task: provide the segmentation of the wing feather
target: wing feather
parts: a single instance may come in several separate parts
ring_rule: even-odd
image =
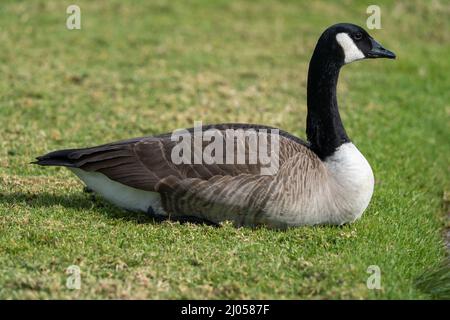
[[[208,180],[219,175],[220,185],[227,181],[227,176],[232,177],[246,175],[259,175],[262,167],[261,163],[253,164],[174,164],[171,160],[171,152],[177,142],[171,140],[171,134],[164,134],[153,137],[145,137],[126,140],[91,148],[64,150],[53,152],[38,158],[36,163],[44,165],[59,165],[75,167],[88,171],[97,171],[105,174],[108,178],[132,187],[150,191],[157,191],[157,185],[169,177],[181,180],[188,179]],[[297,153],[308,149],[307,143],[298,138],[280,130],[280,152],[279,156],[280,166],[288,159]],[[203,130],[215,129],[219,130],[224,134],[227,129],[275,129],[270,127],[246,124],[223,124],[217,125],[204,126]],[[248,142],[245,142],[247,146],[246,151],[249,151]],[[204,148],[209,142],[203,142]],[[250,176],[245,179],[252,179]],[[226,191],[233,191],[227,188]],[[192,132],[193,128],[188,130]]]

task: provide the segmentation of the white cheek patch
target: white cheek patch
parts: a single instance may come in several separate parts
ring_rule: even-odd
[[[340,33],[336,35],[336,39],[342,48],[344,52],[345,58],[345,60],[344,60],[346,64],[354,61],[364,59],[365,57],[364,55],[347,33]]]

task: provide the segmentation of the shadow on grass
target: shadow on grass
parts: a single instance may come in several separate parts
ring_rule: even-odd
[[[160,223],[150,217],[142,213],[138,213],[124,210],[117,208],[98,197],[93,194],[80,193],[80,194],[59,195],[45,192],[36,194],[23,192],[15,192],[11,193],[0,193],[0,205],[9,206],[17,205],[19,204],[34,208],[43,208],[41,207],[51,208],[57,206],[61,206],[68,209],[79,211],[94,211],[112,219],[120,219],[137,223]]]
[[[99,213],[113,219],[119,219],[133,222],[138,224],[149,223],[159,224],[168,220],[164,217],[160,216],[153,216],[140,212],[134,212],[121,209],[110,204],[94,194],[89,192],[81,194],[58,195],[50,193],[42,193],[36,194],[20,192],[6,194],[0,193],[0,204],[4,204],[8,206],[20,204],[35,208],[61,206],[65,208],[80,211],[94,210]],[[183,223],[204,224],[214,226],[218,226],[217,224],[204,220],[193,217],[184,217],[172,221]]]

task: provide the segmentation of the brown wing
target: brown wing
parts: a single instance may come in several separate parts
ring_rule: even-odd
[[[215,176],[207,180],[196,178],[178,179],[172,176],[161,180],[156,187],[157,191],[161,194],[162,204],[166,211],[173,217],[189,215],[216,223],[228,220],[234,222],[236,226],[251,225],[258,225],[263,224],[265,216],[263,211],[270,194],[271,184],[274,180],[273,176],[264,175],[242,174],[235,176]]]
[[[171,177],[181,180],[188,179],[208,180],[216,176],[228,176],[233,177],[241,175],[259,175],[263,166],[260,162],[253,164],[201,164],[175,164],[171,159],[172,150],[178,142],[171,139],[171,133],[158,136],[139,138],[108,144],[92,148],[56,151],[38,158],[37,163],[43,165],[60,165],[79,168],[88,171],[95,171],[103,173],[111,179],[135,188],[151,191],[157,191],[155,187],[164,179]],[[279,135],[279,165],[281,166],[288,158],[305,149],[306,143],[299,139],[280,130]],[[210,129],[215,129],[225,135],[226,129],[242,129],[269,130],[274,128],[264,126],[245,124],[222,124],[203,127],[203,132]],[[248,140],[244,140],[246,151],[250,150]],[[203,142],[204,149],[210,142]],[[191,134],[194,128],[188,130]]]
[[[276,175],[242,174],[234,176],[215,176],[207,180],[196,178],[179,179],[173,176],[163,179],[154,187],[161,195],[163,207],[172,217],[192,216],[215,223],[219,223],[226,220],[231,221],[237,226],[253,226],[264,225],[283,229],[294,223],[301,211],[294,208],[304,208],[313,201],[313,197],[318,193],[317,186],[320,186],[326,175],[322,162],[312,151],[304,147],[302,151],[297,153],[282,164]]]

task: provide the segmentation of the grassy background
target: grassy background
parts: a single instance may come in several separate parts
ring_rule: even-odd
[[[450,89],[450,7],[447,1],[376,1],[382,11],[382,29],[370,31],[374,37],[398,55],[397,61],[382,60],[359,62],[345,67],[341,74],[338,98],[347,132],[372,165],[376,179],[375,193],[370,206],[359,222],[342,227],[304,227],[283,232],[231,228],[228,224],[221,228],[173,223],[155,224],[145,216],[124,212],[83,192],[80,182],[65,169],[41,168],[27,164],[36,156],[60,148],[89,146],[140,135],[150,135],[193,125],[193,121],[213,122],[251,122],[278,126],[301,137],[305,136],[307,64],[318,37],[328,25],[344,21],[365,25],[367,4],[360,1],[194,1],[17,1],[1,0],[0,12],[0,298],[408,298],[430,298],[429,290],[420,290],[414,283],[427,269],[433,270],[446,256],[442,235],[446,222],[442,207],[442,195],[448,184]],[[77,3],[82,10],[82,30],[68,31],[65,26],[66,6]],[[66,267],[74,264],[81,267],[81,290],[66,289]],[[382,273],[382,290],[369,290],[366,286],[369,265],[378,265]],[[448,281],[437,281],[437,286],[449,286]]]

